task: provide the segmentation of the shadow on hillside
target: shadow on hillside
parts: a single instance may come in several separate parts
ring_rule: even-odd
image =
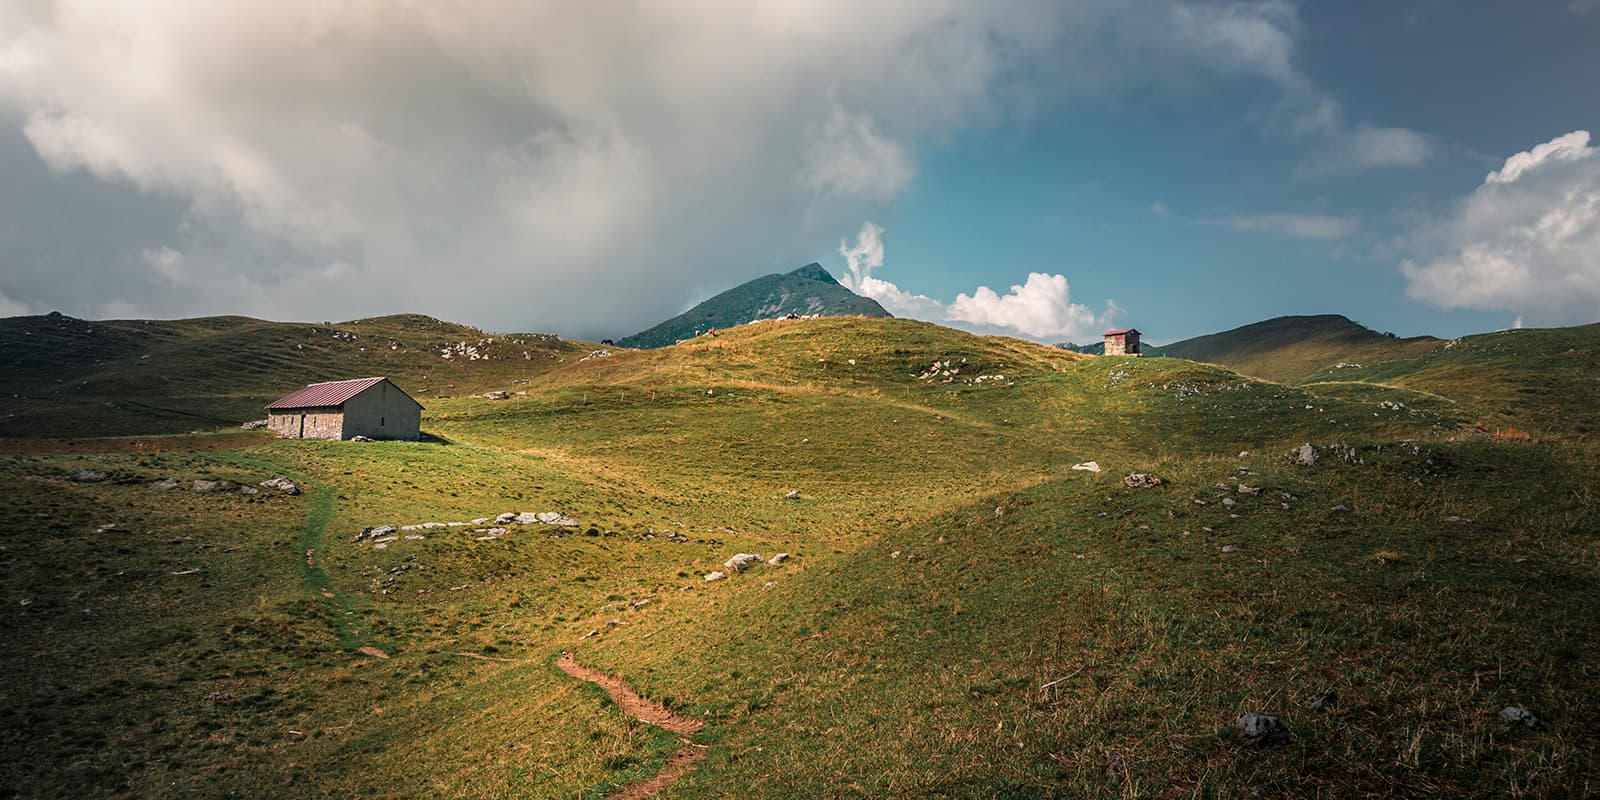
[[[454,444],[454,442],[446,437],[424,431],[419,434],[418,441],[424,443],[448,445]]]

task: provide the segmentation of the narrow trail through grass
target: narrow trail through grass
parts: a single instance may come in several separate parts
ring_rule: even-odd
[[[275,463],[242,453],[231,452],[220,455],[223,459],[277,474],[286,475],[302,487],[310,504],[297,544],[297,553],[304,554],[303,583],[311,593],[326,600],[331,607],[333,629],[341,649],[351,652],[369,652],[374,650],[387,654],[389,649],[378,647],[361,633],[358,627],[359,619],[350,596],[338,590],[320,564],[320,554],[327,526],[333,520],[336,508],[336,495],[333,489],[300,473],[288,470]]]
[[[585,666],[577,662],[571,652],[565,652],[556,660],[556,666],[567,674],[596,685],[605,690],[623,711],[634,718],[684,737],[699,731],[704,722],[677,713],[641,695],[620,678]],[[683,737],[679,746],[655,775],[625,786],[607,795],[610,800],[643,800],[654,796],[669,787],[690,770],[705,754],[705,748]]]

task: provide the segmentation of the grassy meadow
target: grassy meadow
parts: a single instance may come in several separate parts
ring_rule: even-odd
[[[11,412],[42,436],[81,430],[122,439],[0,441],[0,593],[6,648],[0,652],[0,786],[12,797],[182,796],[595,798],[659,770],[679,739],[624,715],[603,691],[558,672],[552,661],[564,649],[707,726],[693,737],[707,755],[662,797],[1558,797],[1600,792],[1597,668],[1597,452],[1587,430],[1596,373],[1579,367],[1550,372],[1536,395],[1509,363],[1413,368],[1284,385],[1180,359],[1095,357],[902,320],[823,319],[752,324],[668,348],[587,358],[590,345],[545,341],[547,357],[461,364],[422,346],[389,350],[393,363],[350,361],[373,374],[430,375],[421,443],[295,442],[230,431],[182,435],[106,403],[118,384],[87,382],[65,412],[42,401]],[[419,529],[380,548],[357,537],[368,526],[471,521],[509,511],[561,511],[578,526],[525,525],[487,538],[472,526]],[[1278,716],[1288,733],[1261,747],[1242,744],[1233,723],[1245,711]],[[230,394],[212,365],[161,391],[212,398]],[[738,552],[792,555],[709,583],[702,578]],[[236,492],[280,473],[301,483],[303,495]],[[1516,419],[1536,419],[1537,437],[1493,437]],[[1298,466],[1287,453],[1306,441],[1321,448],[1316,466]],[[1508,704],[1534,710],[1537,728],[1499,719]],[[1592,347],[1600,330],[1568,329],[1572,351]],[[1565,391],[1572,414],[1551,412],[1536,399]],[[1123,475],[1155,473],[1163,485],[1128,489]],[[469,395],[468,387],[514,391],[505,401]],[[1338,701],[1318,712],[1307,701],[1330,690]],[[225,481],[220,491],[191,491],[195,480]]]

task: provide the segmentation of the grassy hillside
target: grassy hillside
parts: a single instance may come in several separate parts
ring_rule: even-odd
[[[13,645],[0,653],[0,782],[19,795],[128,796],[595,797],[658,770],[678,740],[626,716],[603,693],[556,670],[551,659],[566,649],[707,726],[693,737],[707,755],[666,797],[1409,796],[1561,796],[1594,792],[1600,755],[1595,643],[1597,452],[1585,441],[1494,441],[1473,431],[1479,403],[1367,382],[1283,386],[1181,359],[1099,357],[895,319],[816,319],[747,325],[670,348],[560,361],[537,374],[502,376],[528,394],[497,401],[457,392],[425,399],[427,442],[336,443],[193,435],[94,448],[48,445],[0,458],[0,526],[11,533],[0,553],[0,627]],[[494,536],[465,527],[417,529],[378,548],[356,536],[369,525],[469,521],[507,511],[562,511],[578,527],[522,526]],[[280,472],[303,482],[304,496],[188,490],[197,478],[252,485]],[[1290,732],[1264,748],[1241,744],[1232,721],[1247,710],[1281,717]],[[738,552],[792,555],[710,583],[701,578]],[[1534,709],[1543,726],[1525,729],[1495,716],[1510,703]],[[1322,448],[1317,466],[1298,467],[1285,454],[1308,440]],[[1163,485],[1133,490],[1121,477],[1154,472]],[[1334,709],[1311,711],[1307,698],[1332,689]],[[72,479],[87,468],[107,473],[99,483]]]
[[[465,393],[528,379],[593,349],[546,334],[497,335],[419,315],[399,315],[329,324],[279,323],[240,317],[219,317],[169,321],[137,320],[89,321],[53,314],[0,319],[0,370],[7,375],[5,396],[0,396],[0,437],[81,436],[170,433],[232,425],[263,416],[263,405],[309,382],[378,375],[388,375],[419,398]]]
[[[632,348],[657,348],[695,337],[712,329],[724,329],[760,320],[780,318],[792,314],[799,315],[885,317],[891,316],[875,300],[857,295],[843,287],[819,264],[812,263],[787,273],[774,273],[747,282],[700,303],[688,311],[645,330],[618,340],[621,346]]]
[[[1411,357],[1425,352],[1440,342],[1432,337],[1394,338],[1366,328],[1340,315],[1278,317],[1218,333],[1189,339],[1158,348],[1147,348],[1150,354],[1218,364],[1242,373],[1280,382],[1296,382],[1338,363],[1370,364],[1379,361]]]
[[[1445,398],[1480,415],[1476,421],[1497,430],[1511,429],[1540,437],[1575,437],[1593,441],[1600,431],[1600,324],[1568,328],[1513,330],[1463,337],[1440,344],[1414,356],[1363,365],[1325,369],[1306,378],[1322,392],[1338,391],[1339,385],[1377,385],[1400,388]]]

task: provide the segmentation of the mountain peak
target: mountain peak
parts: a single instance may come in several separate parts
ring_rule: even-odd
[[[787,273],[788,276],[793,277],[819,281],[838,285],[837,280],[825,269],[819,263],[813,262]]]
[[[757,320],[779,318],[789,314],[799,315],[887,317],[892,316],[875,301],[855,294],[838,283],[820,264],[811,263],[787,273],[773,273],[739,285],[697,305],[686,312],[639,333],[617,340],[618,345],[635,348],[663,347],[698,335],[710,329],[734,327]]]

